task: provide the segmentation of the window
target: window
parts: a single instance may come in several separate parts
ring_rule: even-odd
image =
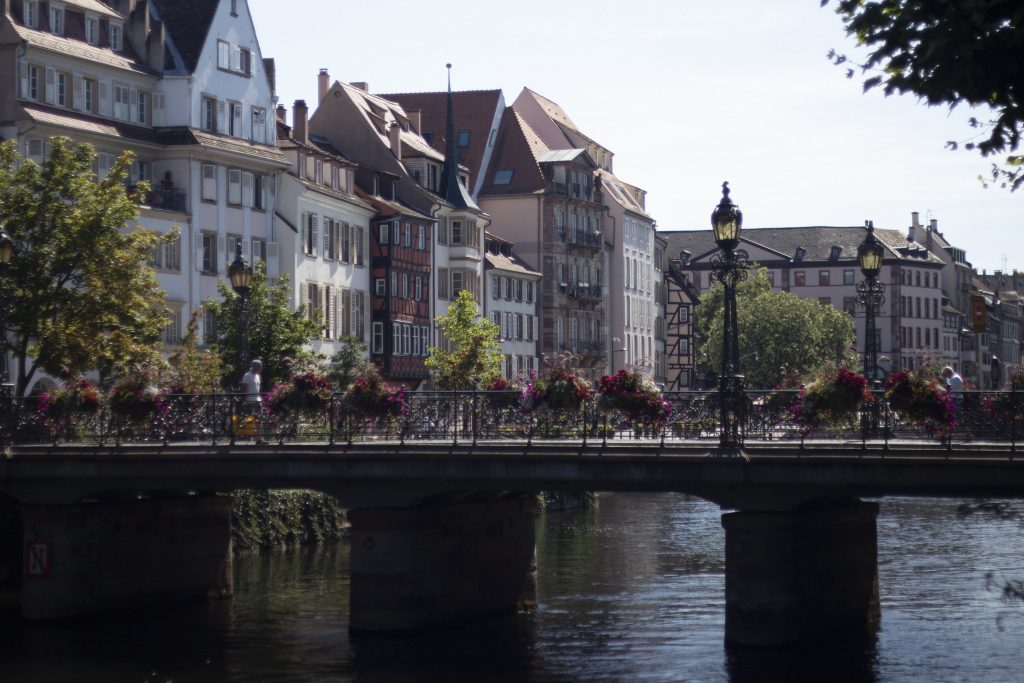
[[[204,309],[203,334],[203,340],[208,344],[215,342],[217,337],[217,332],[216,319],[211,309]]]
[[[794,271],[794,284],[797,286],[805,286],[805,271]]]
[[[322,158],[315,158],[314,163],[314,181],[319,185],[323,185],[324,175],[324,164]]]
[[[397,246],[401,244],[401,224],[397,222],[396,223],[392,232],[392,244]]]
[[[311,256],[316,256],[317,232],[317,215],[309,213],[306,217],[304,228],[304,254]]]
[[[466,130],[460,130],[457,134],[457,146],[461,148],[468,146],[470,138],[470,131]]]
[[[252,238],[251,243],[251,262],[254,266],[258,262],[262,262],[266,265],[267,259],[267,243],[265,239],[259,238]]]
[[[228,169],[228,196],[227,200],[229,204],[240,205],[242,202],[242,180],[241,182],[242,172],[238,169]]]
[[[165,345],[179,345],[181,338],[181,310],[173,307],[168,313],[168,321],[163,330],[162,336],[162,340]]]
[[[58,35],[64,35],[64,8],[51,2],[49,15],[50,19],[50,29],[53,34]]]
[[[56,72],[56,105],[63,107],[68,107],[68,81],[70,80],[70,76],[63,72]]]
[[[379,244],[383,245],[387,245],[389,242],[389,223],[382,223],[379,227],[379,231],[378,240]]]
[[[831,306],[831,298],[829,297],[818,297],[818,301],[822,304],[827,306]]]
[[[363,245],[363,228],[359,227],[355,227],[353,230],[353,240],[354,264],[357,266],[364,266]]]
[[[510,184],[513,176],[513,169],[498,169],[495,173],[493,184],[496,185],[505,185]]]
[[[217,274],[217,260],[216,256],[217,250],[217,238],[216,234],[208,232],[203,232],[201,239],[201,262],[202,272],[210,274]]]
[[[82,108],[85,112],[92,113],[96,113],[96,101],[97,83],[94,79],[82,78]]]
[[[235,137],[243,137],[242,112],[243,108],[241,104],[237,102],[228,102],[228,133]]]
[[[248,207],[253,207],[254,181],[254,173],[247,171],[243,171],[241,174],[241,205]]]
[[[159,244],[155,247],[150,260],[150,266],[158,270],[175,271],[180,271],[180,236],[176,236],[173,240]]]
[[[415,300],[420,301],[423,297],[423,280],[421,276],[417,276],[415,279]]]
[[[23,21],[26,26],[32,28],[38,28],[39,19],[38,10],[38,0],[23,0]]]
[[[401,294],[402,298],[406,299],[410,299],[410,292],[409,277],[407,273],[401,273]]]
[[[457,270],[453,270],[451,273],[451,295],[454,300],[458,295],[464,288],[464,272]]]
[[[324,260],[334,260],[336,256],[337,240],[336,232],[338,224],[332,218],[323,217],[323,256]]]
[[[116,52],[122,51],[123,47],[123,27],[120,23],[110,22],[109,27],[109,40],[111,49]]]
[[[826,286],[830,285],[830,271],[826,270],[820,270],[819,273],[819,286]]]
[[[113,84],[113,114],[116,119],[127,121],[130,117],[130,91],[128,87],[121,85]]]
[[[398,296],[398,280],[396,272],[392,271],[390,274],[390,294],[393,298]]]
[[[532,303],[534,300],[534,284],[532,281],[526,283],[526,301]]]
[[[218,104],[215,98],[203,96],[202,101],[202,116],[201,125],[204,130],[210,132],[217,132],[218,126],[217,112],[218,108]]]
[[[92,45],[98,44],[99,36],[99,21],[98,17],[90,15],[86,15],[84,24],[86,41]]]
[[[856,301],[855,297],[843,297],[843,311],[849,315],[854,316],[856,311]]]
[[[438,268],[437,285],[438,292],[437,293],[438,298],[443,299],[449,299],[449,283],[448,279],[449,275],[449,270],[446,268]]]
[[[225,266],[230,266],[236,257],[236,252],[238,247],[241,243],[241,236],[237,235],[229,235],[226,236],[226,249],[224,254],[225,258]],[[228,271],[225,268],[225,273]]]
[[[202,199],[208,201],[217,201],[217,177],[216,166],[209,164],[203,164],[202,169]]]
[[[148,125],[149,121],[148,115],[149,107],[149,99],[150,95],[146,93],[137,91],[133,91],[132,94],[137,100],[135,106],[135,117],[136,122],[142,125]]]
[[[843,269],[843,285],[854,285],[854,271],[851,269]]]
[[[459,245],[463,244],[463,222],[458,220],[454,220],[450,222],[450,240],[452,245]]]
[[[384,326],[383,322],[372,322],[372,352],[376,354],[382,354],[384,351]]]
[[[410,223],[405,223],[404,228],[404,247],[412,247],[412,227]]]
[[[425,250],[426,244],[426,229],[424,225],[418,225],[417,228],[417,248],[421,251]]]
[[[266,203],[265,193],[266,185],[266,176],[260,175],[254,175],[253,200],[252,204],[254,208],[261,209],[266,209]]]

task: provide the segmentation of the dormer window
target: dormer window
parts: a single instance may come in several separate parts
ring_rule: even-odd
[[[795,252],[794,261],[799,262],[803,261],[806,254],[806,250],[802,247],[798,247]]]
[[[121,52],[123,49],[123,26],[122,24],[111,21],[109,25],[109,40],[111,49],[116,52]]]
[[[32,28],[38,28],[39,22],[39,5],[37,0],[23,0],[23,21],[26,26]]]
[[[457,134],[457,147],[461,148],[469,146],[470,134],[470,130],[460,130]]]
[[[842,250],[842,246],[832,246],[829,259],[834,261],[839,259]]]
[[[62,5],[58,5],[51,2],[49,15],[50,21],[50,31],[56,35],[64,35],[65,20],[64,8]]]
[[[510,184],[513,174],[513,169],[498,169],[495,173],[493,184],[496,185],[505,185]]]
[[[99,41],[99,20],[98,16],[86,14],[84,23],[85,37],[87,42],[92,45],[97,45]]]

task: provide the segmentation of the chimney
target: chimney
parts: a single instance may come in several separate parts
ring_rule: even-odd
[[[127,21],[124,30],[124,40],[139,54],[148,57],[148,41],[151,28],[150,23],[149,2],[141,2],[133,5],[130,1],[131,13],[126,15]],[[161,53],[161,66],[163,56]]]
[[[912,226],[915,228],[922,226],[919,221],[919,212],[915,211],[912,214]]]
[[[365,92],[369,93],[368,82],[351,82],[350,85]]]
[[[411,124],[412,128],[416,133],[421,135],[421,109],[414,109],[407,111]]]
[[[278,121],[283,124],[287,125],[287,119],[286,108],[282,105],[279,104],[276,109],[276,114]]]
[[[401,125],[394,121],[389,129],[389,139],[391,149],[396,158],[400,161],[402,160],[402,156],[401,141],[400,137],[401,133]]]
[[[165,61],[165,45],[166,41],[165,28],[163,22],[155,19],[151,19],[150,26],[150,31],[146,42],[148,51],[147,60],[148,66],[159,73],[162,73]]]
[[[937,233],[938,232],[937,225],[937,219],[931,219],[930,222],[930,230],[935,232]]]
[[[318,102],[322,103],[330,87],[330,78],[328,70],[325,68],[321,68],[318,75],[318,92],[319,98]]]
[[[300,99],[294,102],[293,111],[293,138],[300,142],[308,144],[308,109],[305,101]]]

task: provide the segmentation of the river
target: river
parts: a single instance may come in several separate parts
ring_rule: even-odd
[[[155,608],[128,615],[55,624],[27,624],[8,616],[0,620],[0,682],[58,682],[329,681],[360,683],[592,682],[903,681],[1007,683],[1024,680],[1021,643],[1024,632],[1024,607],[1002,602],[998,589],[986,587],[986,576],[1024,578],[1024,533],[1020,520],[989,515],[958,516],[956,501],[925,499],[883,499],[878,524],[882,624],[872,641],[778,650],[735,651],[724,648],[724,538],[717,506],[680,494],[604,494],[597,510],[547,513],[538,520],[538,607],[533,611],[418,635],[350,638],[347,629],[348,545],[272,556],[244,557],[236,562],[236,594],[232,600]]]

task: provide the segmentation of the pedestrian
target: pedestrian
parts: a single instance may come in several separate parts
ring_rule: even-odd
[[[960,375],[950,366],[944,366],[942,373],[948,392],[959,396],[964,390],[964,383]]]
[[[267,443],[263,438],[262,411],[261,382],[262,362],[258,359],[253,359],[250,364],[250,370],[243,375],[242,382],[242,392],[244,396],[242,415],[245,421],[252,421],[254,435],[256,439],[256,444],[261,445]]]

